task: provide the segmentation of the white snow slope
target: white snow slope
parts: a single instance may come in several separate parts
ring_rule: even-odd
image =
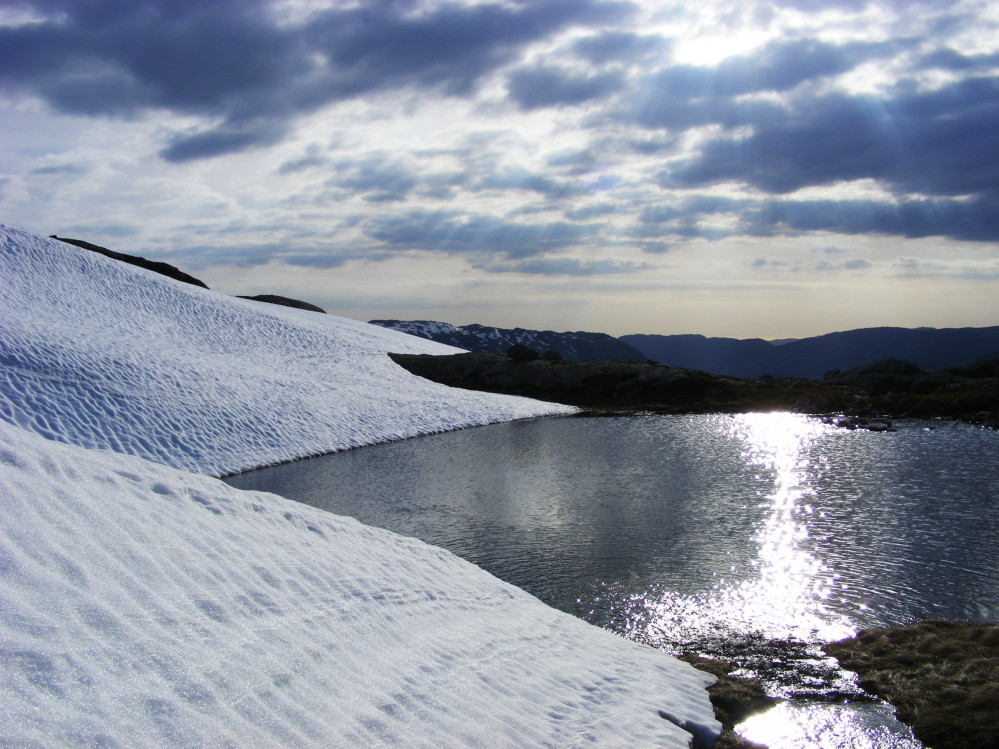
[[[0,227],[0,297],[3,305],[0,321],[0,418],[50,438],[90,447],[106,448],[201,473],[220,475],[291,459],[399,438],[511,419],[572,412],[573,408],[531,400],[453,389],[415,377],[392,362],[385,353],[454,353],[457,349],[339,317],[235,298],[165,277],[62,242]]]
[[[0,746],[209,746],[213,747],[360,746],[687,746],[692,733],[709,738],[718,732],[704,688],[713,679],[674,659],[556,611],[448,552],[269,494],[240,491],[204,474],[340,447],[548,411],[549,405],[438,388],[385,363],[384,350],[435,351],[442,347],[314,313],[266,307],[199,290],[52,241],[1,229],[0,366]]]

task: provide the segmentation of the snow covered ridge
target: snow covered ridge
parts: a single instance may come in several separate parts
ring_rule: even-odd
[[[719,732],[703,688],[714,679],[676,660],[561,613],[444,550],[268,494],[236,490],[220,481],[127,456],[48,441],[0,422],[0,719],[0,743],[22,746],[417,747],[663,746],[687,749],[692,733],[711,738]],[[690,733],[659,716],[661,710],[688,726]]]
[[[688,746],[694,735],[709,741],[719,733],[704,687],[714,679],[676,660],[563,614],[446,551],[272,495],[237,490],[210,476],[292,457],[446,429],[571,410],[535,401],[446,388],[410,375],[387,359],[386,352],[436,353],[454,349],[349,320],[226,297],[48,239],[0,227],[0,744],[13,746],[286,747],[360,746],[453,747]]]
[[[0,419],[53,439],[92,448],[105,448],[201,473],[220,475],[301,457],[401,438],[512,419],[571,412],[575,409],[526,399],[456,390],[417,378],[394,364],[385,353],[454,353],[456,349],[355,321],[238,299],[175,281],[67,244],[0,226]]]

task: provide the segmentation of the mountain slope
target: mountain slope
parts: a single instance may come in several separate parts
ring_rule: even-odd
[[[179,281],[61,242],[0,226],[0,296],[4,300],[0,313],[0,419],[53,439],[127,453],[193,471],[215,475],[361,445],[509,419],[564,412],[572,409],[523,399],[469,393],[426,382],[401,369],[386,356],[387,352],[448,353],[455,349],[343,318],[235,298]]]
[[[643,360],[647,358],[633,347],[606,334],[585,332],[562,332],[529,330],[520,328],[506,329],[474,324],[459,327],[450,324],[430,321],[371,320],[371,324],[377,325],[474,352],[501,354],[517,343],[539,352],[556,351],[562,358],[573,361]]]
[[[620,339],[633,346],[651,359],[668,365],[749,378],[770,374],[779,377],[802,377],[818,379],[834,369],[847,370],[870,362],[893,358],[909,361],[924,369],[931,370],[965,364],[983,357],[999,347],[999,326],[994,327],[947,329],[882,327],[839,332],[799,340],[777,346],[759,339],[743,340],[684,335],[669,336],[649,335],[625,335]]]
[[[452,390],[410,375],[387,359],[386,350],[438,353],[454,350],[358,322],[226,297],[51,240],[0,227],[0,592],[0,743],[11,746],[430,747],[603,745],[688,748],[694,732],[706,746],[720,733],[704,689],[713,679],[682,662],[564,614],[441,549],[269,494],[241,491],[203,474],[291,455],[526,415],[567,412],[565,408],[524,399]]]

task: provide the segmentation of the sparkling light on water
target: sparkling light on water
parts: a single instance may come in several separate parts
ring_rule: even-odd
[[[725,637],[733,633],[753,634],[777,640],[793,639],[817,644],[853,635],[857,628],[846,618],[825,604],[836,592],[838,574],[814,554],[809,546],[809,531],[806,519],[814,511],[808,500],[814,492],[806,475],[809,445],[832,427],[794,414],[772,413],[740,415],[727,420],[729,436],[740,444],[745,461],[759,470],[762,486],[745,499],[763,510],[763,520],[755,531],[756,557],[719,573],[719,582],[709,591],[689,597],[668,592],[653,592],[632,610],[639,616],[647,638],[652,641],[697,641],[714,636]]]
[[[843,430],[807,416],[773,413],[742,415],[639,416],[519,422],[400,442],[269,469],[236,480],[242,487],[272,491],[442,546],[563,610],[665,652],[693,652],[734,662],[742,674],[759,676],[770,693],[793,701],[739,727],[741,733],[774,749],[847,746],[907,749],[917,745],[884,704],[867,702],[854,677],[821,652],[820,645],[869,627],[890,626],[925,617],[990,620],[999,613],[999,465],[996,433],[956,424],[900,421],[892,433]]]
[[[771,749],[802,749],[808,747],[819,749],[919,749],[923,746],[908,729],[900,726],[894,719],[890,706],[883,703],[874,703],[857,706],[782,703],[763,713],[753,716],[737,727],[737,732],[753,741],[764,744]]]

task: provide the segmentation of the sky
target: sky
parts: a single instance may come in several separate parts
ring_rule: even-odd
[[[59,234],[176,265],[222,293],[291,295],[353,319],[421,319],[540,329],[783,338],[882,325],[953,327],[999,325],[999,2],[984,0],[702,0],[696,3],[607,0],[4,0],[0,9],[0,222],[41,234]]]

